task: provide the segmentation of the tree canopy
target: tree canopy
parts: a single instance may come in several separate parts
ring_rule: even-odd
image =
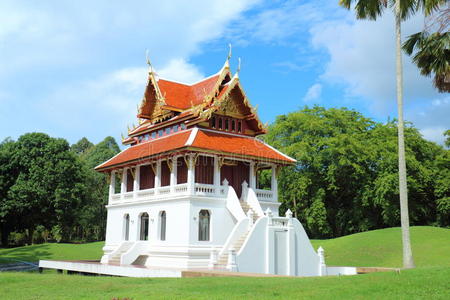
[[[283,210],[289,208],[297,213],[298,217],[312,237],[319,238],[339,236],[372,229],[399,225],[400,217],[398,194],[397,143],[397,130],[395,121],[382,124],[366,118],[356,111],[345,109],[327,109],[316,106],[278,117],[270,127],[265,139],[269,143],[297,160],[297,165],[282,169],[279,180],[279,187]],[[448,226],[449,213],[450,179],[448,159],[449,151],[434,143],[424,140],[416,128],[409,125],[406,129],[406,157],[408,165],[408,177],[411,218],[411,223],[418,225],[430,224]]]

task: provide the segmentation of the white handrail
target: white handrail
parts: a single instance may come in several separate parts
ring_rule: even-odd
[[[260,205],[259,201],[255,192],[252,188],[248,188],[247,193],[246,201],[250,207],[256,213],[258,217],[260,217],[264,216],[264,213]]]
[[[248,231],[249,218],[244,218],[239,221],[234,227],[227,239],[223,247],[220,251],[218,257],[222,256],[227,251],[228,251],[231,246],[244,234]]]

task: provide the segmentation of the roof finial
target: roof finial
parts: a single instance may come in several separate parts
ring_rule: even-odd
[[[149,58],[149,51],[150,50],[146,49],[146,62],[149,67],[150,74],[151,73],[153,73],[153,68]]]
[[[238,65],[236,73],[237,77],[238,76],[241,69],[241,59],[239,56],[238,61]]]
[[[227,58],[227,60],[231,60],[230,59],[232,55],[232,46],[230,42],[228,46],[229,46],[229,52]]]

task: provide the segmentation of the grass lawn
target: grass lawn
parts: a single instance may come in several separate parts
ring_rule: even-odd
[[[312,240],[312,244],[316,250],[321,245],[325,251],[325,258],[327,265],[336,266],[365,266],[388,267],[402,267],[402,259],[401,231],[398,227],[370,231],[327,240]],[[445,266],[450,267],[450,229],[440,228],[428,226],[415,226],[411,228],[411,238],[413,255],[417,267],[428,266]]]
[[[6,273],[0,275],[0,294],[3,299],[111,299],[115,297],[119,298],[142,299],[297,299],[301,298],[314,299],[448,299],[450,294],[450,268],[421,268],[412,270],[403,271],[399,274],[393,272],[383,273],[374,273],[365,275],[317,278],[229,278],[219,277],[154,279],[148,278],[90,277],[74,275],[41,274],[23,273]]]
[[[36,262],[40,259],[68,260],[85,259],[99,259],[102,255],[102,247],[104,246],[104,242],[94,242],[96,243],[76,244],[61,244],[51,243],[34,245],[15,248],[0,249],[0,263],[5,263],[17,260],[32,262]]]
[[[0,273],[0,291],[1,299],[110,299],[114,298],[147,299],[291,299],[306,298],[335,299],[450,299],[450,230],[431,227],[411,227],[411,234],[414,256],[418,268],[411,270],[403,270],[398,274],[394,272],[377,273],[355,276],[312,278],[229,278],[221,277],[152,279],[148,278],[91,277],[74,275],[58,275],[49,271],[43,274],[31,273]],[[400,228],[388,228],[327,240],[313,240],[316,249],[320,244],[325,248],[327,265],[370,266],[401,267],[401,237]],[[14,259],[28,261],[36,261],[40,259],[100,259],[103,242],[99,242],[80,245],[68,244],[47,244],[8,249],[0,249],[0,262]]]

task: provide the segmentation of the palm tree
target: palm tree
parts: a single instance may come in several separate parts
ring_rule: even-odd
[[[403,49],[409,56],[416,50],[413,61],[418,67],[422,75],[429,76],[433,73],[434,74],[433,83],[440,93],[450,92],[450,32],[435,32],[431,34],[427,31],[423,31],[409,36],[407,40],[403,45]]]
[[[403,97],[403,71],[401,51],[402,44],[401,41],[401,22],[421,9],[426,15],[437,9],[442,4],[447,0],[339,0],[339,4],[349,10],[355,2],[354,8],[358,19],[368,19],[375,20],[382,15],[385,9],[389,7],[394,9],[395,17],[396,47],[396,75],[397,97],[398,119],[398,154],[399,176],[400,209],[401,217],[402,239],[403,251],[403,268],[415,268],[411,246],[409,228],[409,220],[407,190],[405,150],[404,141]]]

